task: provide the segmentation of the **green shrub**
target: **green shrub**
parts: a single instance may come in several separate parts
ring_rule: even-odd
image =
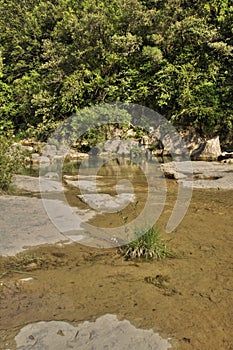
[[[120,248],[120,253],[124,256],[126,260],[133,259],[140,259],[151,260],[155,259],[159,260],[168,257],[173,257],[176,255],[167,249],[166,245],[160,237],[159,233],[157,228],[152,227],[147,230],[143,229],[136,230],[135,234],[137,238],[133,241]],[[141,233],[146,232],[143,234]]]
[[[3,191],[8,190],[9,186],[12,181],[14,175],[20,168],[23,164],[23,159],[19,149],[15,147],[12,146],[12,142],[10,138],[3,135],[0,135],[0,189],[5,190]]]
[[[14,134],[14,129],[13,122],[9,120],[3,119],[1,120],[0,121],[0,135],[2,136],[6,136],[11,138]]]
[[[62,122],[56,121],[52,118],[43,117],[43,121],[37,124],[37,126],[29,125],[27,130],[25,132],[26,137],[35,137],[37,140],[42,141],[46,141],[61,123]]]

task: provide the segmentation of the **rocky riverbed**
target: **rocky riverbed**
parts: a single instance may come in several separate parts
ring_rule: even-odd
[[[233,247],[232,230],[233,188],[194,188],[191,202],[186,215],[172,234],[165,234],[166,223],[172,212],[177,195],[178,187],[176,181],[167,179],[167,197],[163,212],[157,223],[168,246],[177,254],[176,258],[153,262],[124,261],[115,248],[109,249],[98,249],[75,242],[75,238],[57,230],[48,218],[38,191],[38,179],[34,178],[29,181],[26,177],[18,176],[15,183],[20,195],[8,195],[0,196],[1,219],[0,296],[0,350],[33,349],[51,348],[51,338],[59,346],[65,347],[79,345],[89,350],[94,343],[99,350],[109,340],[112,345],[127,349],[134,344],[134,349],[139,350],[141,345],[137,348],[133,341],[143,342],[143,349],[168,349],[170,345],[176,350],[219,349],[229,350],[233,348],[232,331],[232,294],[233,286],[232,251]],[[101,225],[117,225],[122,218],[118,215],[91,212],[80,199],[74,183],[60,185],[56,178],[50,174],[47,178],[53,191],[47,191],[47,200],[53,202],[58,219],[68,204],[57,200],[58,190],[65,189],[68,203],[74,208],[77,200],[81,206],[78,210],[83,213],[83,222]],[[211,178],[201,181],[218,181],[216,173],[221,173],[223,178],[231,175],[231,169],[227,164],[229,171],[219,163],[203,163],[193,163],[194,176],[212,173]],[[184,175],[183,181],[190,181],[190,173],[186,173],[184,164],[174,169]],[[137,183],[138,193],[142,192],[143,184]],[[138,211],[142,210],[144,202],[139,200]],[[87,192],[91,194],[93,189],[88,182]],[[76,181],[74,177],[68,181]]]

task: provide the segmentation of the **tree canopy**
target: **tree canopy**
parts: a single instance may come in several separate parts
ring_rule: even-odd
[[[48,1],[38,0],[0,0],[0,123],[12,123],[17,130],[24,130],[43,121],[52,121],[63,120],[78,109],[103,102],[131,102],[144,105],[157,111],[173,122],[178,128],[187,128],[192,126],[201,134],[209,137],[218,134],[225,140],[231,140],[233,131],[233,1],[229,0],[162,0],[52,0]]]

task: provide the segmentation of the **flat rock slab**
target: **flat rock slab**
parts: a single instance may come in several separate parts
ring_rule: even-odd
[[[65,241],[66,239],[54,226],[49,219],[40,199],[35,198],[12,196],[0,196],[0,255],[14,255],[28,247],[49,243],[55,243],[61,241]]]
[[[161,168],[167,178],[168,177],[175,178],[181,184],[186,187],[200,188],[233,189],[233,164],[226,164],[217,162],[193,161],[191,162],[169,162],[161,165]]]
[[[91,194],[77,195],[80,199],[91,207],[100,212],[104,212],[113,213],[117,212],[123,209],[128,205],[135,199],[134,194],[121,193],[121,194],[114,196],[112,196],[108,194],[102,194],[104,193],[100,194]]]
[[[85,322],[75,327],[65,322],[60,321],[40,322],[28,325],[23,328],[15,338],[17,346],[17,350],[27,350],[31,349],[38,350],[63,350],[70,349],[79,350],[77,349],[86,350],[147,350],[151,349],[156,350],[166,350],[171,348],[170,342],[151,330],[136,329],[128,320],[119,321],[115,315],[107,314],[99,318],[94,322]]]
[[[95,215],[95,211],[85,210],[81,210],[69,206],[64,202],[57,200],[45,200],[45,204],[56,225],[53,224],[50,219],[41,199],[19,196],[0,196],[0,255],[5,256],[14,255],[24,250],[34,246],[63,242],[71,243],[73,241],[79,241],[85,237],[82,234],[82,224],[86,222]]]
[[[66,184],[74,187],[78,187],[81,191],[90,192],[90,193],[94,192],[94,194],[97,190],[96,186],[96,182],[88,180],[77,180],[75,181],[71,180],[67,180],[66,178],[65,182]]]
[[[200,189],[224,189],[226,190],[233,189],[233,173],[225,175],[217,174],[215,172],[215,175],[211,174],[205,176],[204,178],[196,179],[192,182],[188,180],[179,180],[178,182],[183,185],[182,186],[186,187],[190,187]]]
[[[64,187],[62,186],[61,182],[50,179],[52,178],[46,177],[34,177],[22,175],[16,175],[15,178],[13,185],[17,187],[17,189],[24,190],[32,193],[47,192],[59,192],[64,191]]]

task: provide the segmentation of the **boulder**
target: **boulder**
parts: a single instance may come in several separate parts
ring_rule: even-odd
[[[118,138],[116,139],[107,140],[104,144],[103,151],[108,153],[111,154],[122,154],[129,155],[133,147],[138,147],[138,142],[134,141],[130,139],[123,140]]]
[[[180,135],[186,146],[190,155],[199,148],[201,144],[203,144],[205,140],[197,134],[196,130],[192,128],[180,132]]]
[[[191,158],[194,160],[199,160],[208,161],[218,160],[218,159],[221,155],[222,154],[221,149],[219,138],[219,136],[216,137],[200,144],[199,148],[195,150],[191,153]]]
[[[50,157],[48,158],[53,158],[56,154],[57,153],[57,149],[55,145],[51,145],[47,144],[48,145],[45,145],[42,151],[43,152],[43,156]]]
[[[67,159],[71,161],[76,161],[80,159],[84,159],[89,157],[90,156],[86,153],[77,152],[73,150],[71,150],[67,156]]]
[[[121,140],[121,141],[118,148],[117,153],[120,154],[130,154],[132,149],[133,148],[138,147],[138,142],[128,139],[126,140]]]
[[[53,159],[53,161],[58,163],[59,162],[65,161],[64,160],[65,157],[62,155],[55,155]]]
[[[183,169],[179,169],[179,163],[175,162],[169,162],[167,163],[161,164],[160,167],[162,171],[163,172],[165,177],[168,178],[178,180],[183,179],[187,177],[188,176],[181,172],[182,170]]]
[[[21,151],[33,152],[34,150],[35,149],[31,146],[27,146],[21,145],[20,147]]]
[[[32,165],[33,164],[36,165],[34,164],[39,164],[40,160],[40,155],[38,153],[35,153],[31,154]]]
[[[104,144],[103,151],[109,153],[117,153],[117,151],[119,147],[121,140],[118,138],[114,139],[107,140]]]
[[[46,164],[44,163],[49,164],[50,164],[50,158],[46,156],[41,156],[39,162],[40,160],[40,164],[43,164],[41,163]]]

